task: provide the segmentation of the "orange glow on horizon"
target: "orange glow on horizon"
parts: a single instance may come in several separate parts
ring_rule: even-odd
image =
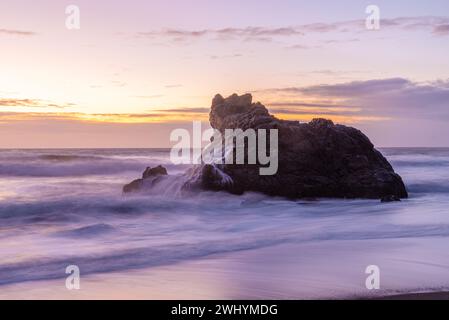
[[[55,121],[75,121],[93,123],[140,124],[145,123],[171,123],[180,122],[201,121],[208,122],[209,117],[208,113],[192,113],[190,114],[169,112],[165,113],[161,111],[157,113],[131,114],[95,114],[73,113],[26,113],[22,112],[18,113],[4,113],[1,117],[0,123],[40,120]],[[271,113],[280,119],[305,122],[308,122],[315,118],[322,118],[329,119],[337,123],[348,123],[352,124],[361,122],[384,121],[393,119],[389,117],[372,116],[352,115],[339,115],[313,112],[301,114],[290,114],[279,112],[279,114],[274,109]]]

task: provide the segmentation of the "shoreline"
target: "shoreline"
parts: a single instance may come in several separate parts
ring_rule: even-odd
[[[81,289],[69,291],[65,286],[65,278],[27,282],[5,285],[0,287],[0,300],[75,300],[79,299],[98,300],[235,300],[242,299],[261,300],[449,300],[449,293],[444,291],[444,284],[440,282],[446,271],[436,266],[411,265],[407,262],[407,267],[414,266],[406,277],[400,273],[405,264],[397,261],[392,262],[400,251],[413,250],[415,247],[398,240],[386,249],[381,240],[374,241],[362,240],[355,247],[353,241],[343,241],[284,244],[258,249],[213,255],[203,258],[183,261],[173,264],[142,269],[89,275],[83,276],[81,271]],[[383,271],[381,290],[371,291],[365,288],[365,266],[376,259],[378,263],[393,272]],[[424,280],[414,281],[421,272],[434,276]],[[349,261],[349,263],[337,264],[338,261]],[[378,259],[381,250],[383,260]],[[420,290],[424,293],[412,293]],[[370,250],[364,251],[367,246]]]
[[[437,292],[433,292],[413,293],[409,293],[399,294],[388,296],[389,295],[371,299],[374,300],[449,300],[449,291],[441,291]]]

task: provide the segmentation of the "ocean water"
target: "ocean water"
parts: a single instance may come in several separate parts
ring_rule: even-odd
[[[381,268],[383,292],[411,292],[449,289],[449,254],[447,248],[449,240],[449,149],[390,148],[381,150],[404,180],[410,195],[409,199],[393,203],[381,203],[375,200],[350,200],[320,199],[316,201],[293,201],[251,193],[235,196],[220,192],[204,192],[187,195],[175,192],[180,176],[189,166],[170,165],[168,149],[0,150],[0,287],[24,282],[65,278],[66,265],[79,265],[84,276],[133,271],[234,254],[244,260],[242,265],[253,270],[251,282],[242,287],[238,297],[282,298],[335,297],[366,294],[364,267],[373,263]],[[151,194],[123,195],[122,186],[139,177],[145,167],[163,164],[174,177],[172,185],[165,185]],[[272,256],[253,258],[254,254],[270,248],[281,248]],[[242,283],[249,279],[242,275],[238,280]],[[224,264],[222,272],[230,272]],[[295,282],[300,288],[291,289]],[[233,280],[237,276],[233,266]]]

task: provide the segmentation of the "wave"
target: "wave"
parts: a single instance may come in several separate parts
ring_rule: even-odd
[[[390,161],[394,168],[399,167],[412,167],[417,168],[434,167],[439,168],[437,167],[449,168],[449,159],[439,160],[431,159],[433,160],[419,160],[421,161],[413,160],[405,160],[389,159],[392,161]]]
[[[72,238],[89,238],[96,237],[113,232],[116,229],[110,225],[102,223],[86,226],[74,229],[57,232],[53,234],[54,236]]]
[[[145,161],[104,160],[100,161],[77,162],[67,161],[60,161],[52,163],[27,162],[23,163],[18,162],[6,164],[0,162],[0,176],[19,177],[63,177],[78,176],[101,175],[114,175],[129,172],[134,172],[134,174],[139,174],[148,166],[155,166],[162,163],[150,159]],[[174,173],[184,171],[187,166],[178,166],[167,163],[163,163],[170,173]]]
[[[449,235],[449,219],[445,213],[448,203],[449,184],[444,152],[440,153],[437,158],[400,152],[387,155],[403,178],[411,195],[410,199],[395,203],[382,204],[374,200],[346,200],[320,199],[316,201],[294,201],[252,193],[236,196],[220,192],[180,193],[181,187],[190,176],[182,175],[189,166],[174,166],[169,163],[166,151],[141,153],[137,151],[106,151],[66,152],[54,151],[28,153],[22,162],[17,152],[1,153],[0,158],[0,236],[3,244],[0,248],[0,285],[25,281],[64,278],[67,265],[74,264],[79,266],[83,275],[167,265],[206,256],[260,248],[286,243],[327,242],[333,244],[341,241],[352,247],[358,241],[376,239],[409,239],[412,245],[416,238],[441,238],[442,244]],[[141,175],[146,166],[160,165],[167,167],[170,175],[160,181],[157,188],[149,189],[147,193],[122,196],[122,178],[128,182]],[[14,196],[2,198],[2,192],[10,190],[17,192]],[[65,177],[60,179],[24,179],[27,177]],[[18,248],[24,243],[33,243],[32,248]],[[22,260],[17,260],[14,250],[19,250]],[[76,178],[89,175],[96,177],[83,179]],[[10,179],[14,175],[21,179]]]
[[[52,222],[73,222],[81,220],[82,218],[93,217],[100,218],[103,216],[111,216],[118,215],[129,216],[138,215],[148,210],[148,199],[140,198],[129,201],[118,199],[92,198],[80,198],[74,197],[57,200],[45,200],[21,203],[0,203],[0,219],[2,226],[21,225]],[[153,212],[157,212],[158,210],[167,208],[167,203],[155,201],[150,208]]]
[[[67,276],[64,271],[68,265],[77,265],[84,275],[92,274],[144,268],[170,264],[191,259],[203,257],[216,254],[240,251],[261,248],[281,243],[285,240],[283,239],[255,239],[257,240],[237,241],[212,241],[205,243],[183,244],[167,247],[163,246],[156,248],[135,248],[102,255],[70,257],[36,262],[32,261],[13,264],[9,264],[0,266],[0,285],[3,285],[27,281],[46,280],[64,278]]]
[[[449,193],[449,182],[443,181],[439,182],[427,182],[415,183],[411,183],[407,185],[407,189],[412,193],[419,193],[417,194],[423,193],[427,194],[436,193]]]
[[[185,171],[190,165],[174,165],[168,160],[162,157],[158,158],[136,157],[129,158],[111,157],[79,156],[57,155],[44,155],[37,158],[29,159],[0,161],[0,176],[15,177],[62,177],[98,175],[115,175],[128,172],[132,172],[136,175],[140,175],[146,167],[151,166],[163,165],[168,170],[170,174],[176,174]]]
[[[103,160],[107,159],[105,157],[93,156],[70,155],[58,154],[51,154],[49,155],[44,155],[38,156],[38,160],[39,159],[58,162],[81,161],[94,161]]]
[[[377,239],[398,239],[424,237],[447,237],[449,233],[449,225],[430,225],[406,227],[395,225],[384,225],[382,230],[342,232],[332,231],[326,234],[300,234],[297,229],[268,231],[261,230],[257,232],[247,233],[245,237],[240,236],[241,230],[230,236],[220,239],[210,239],[206,241],[194,241],[164,245],[150,245],[143,247],[138,247],[91,254],[42,259],[0,265],[0,285],[4,285],[18,282],[55,279],[67,277],[63,270],[69,265],[77,265],[82,271],[83,275],[138,269],[172,264],[217,254],[233,253],[241,251],[258,249],[283,244],[302,243],[320,241],[329,241],[333,242],[341,240],[347,241]],[[115,230],[109,225],[98,224],[69,231],[64,236],[80,238],[85,235],[89,236],[95,233],[98,229],[107,233]]]
[[[75,176],[98,175],[104,175],[115,174],[130,171],[140,171],[143,165],[140,163],[135,163],[131,162],[125,163],[121,161],[106,161],[103,163],[84,162],[72,164],[65,164],[59,163],[55,164],[35,163],[24,163],[4,164],[0,164],[0,176],[34,177],[64,177]]]

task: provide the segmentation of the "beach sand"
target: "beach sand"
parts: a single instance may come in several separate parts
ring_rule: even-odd
[[[404,294],[388,296],[387,296],[375,299],[378,300],[449,300],[449,292],[429,292],[425,293],[418,293]]]
[[[417,265],[401,261],[400,252],[407,254],[406,250],[415,250],[414,246],[404,246],[400,239],[394,246],[389,241],[389,247],[382,247],[382,240],[372,241],[360,241],[359,246],[354,246],[354,241],[334,241],[331,249],[328,242],[280,245],[261,249],[237,252],[212,256],[169,265],[129,271],[88,275],[83,275],[81,270],[81,290],[68,290],[65,286],[65,278],[54,280],[27,282],[2,286],[0,292],[0,299],[187,299],[374,299],[445,299],[449,297],[448,293],[424,293],[414,294],[410,292],[427,290],[413,279],[422,279],[427,284],[439,284],[443,270],[440,266]],[[381,290],[368,290],[365,286],[365,267],[376,260],[382,269]],[[408,270],[399,277],[400,269],[408,265]]]

